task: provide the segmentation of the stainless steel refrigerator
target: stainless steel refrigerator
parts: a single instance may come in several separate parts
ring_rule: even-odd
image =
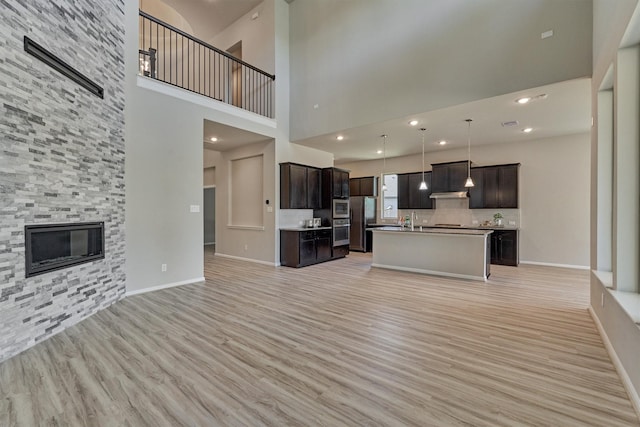
[[[365,230],[368,224],[376,223],[376,197],[360,196],[356,196],[354,197],[350,197],[350,222],[351,226],[350,231],[350,251],[366,251],[366,234]]]

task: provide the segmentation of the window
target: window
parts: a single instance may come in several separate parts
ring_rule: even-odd
[[[383,184],[381,191],[383,204],[381,206],[382,213],[381,217],[384,219],[391,218],[398,218],[398,195],[397,174],[383,174],[382,180]]]

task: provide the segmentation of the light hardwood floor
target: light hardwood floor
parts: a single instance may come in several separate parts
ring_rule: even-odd
[[[315,425],[334,426],[635,426],[639,423],[587,310],[589,289],[587,272],[533,266],[507,267],[494,266],[489,284],[370,268],[371,256],[355,253],[345,259],[301,269],[279,268],[220,258],[206,250],[206,283],[164,290],[128,298],[0,365],[0,425],[117,426]]]

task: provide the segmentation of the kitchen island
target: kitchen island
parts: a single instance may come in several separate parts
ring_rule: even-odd
[[[437,275],[486,281],[490,273],[490,252],[489,237],[493,230],[434,228],[414,228],[383,227],[372,230],[373,236],[373,259],[372,266],[391,269]]]

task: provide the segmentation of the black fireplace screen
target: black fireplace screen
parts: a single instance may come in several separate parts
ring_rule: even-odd
[[[104,258],[104,222],[92,223],[56,224],[25,226],[25,257],[26,263],[25,276],[28,277],[95,260]]]

